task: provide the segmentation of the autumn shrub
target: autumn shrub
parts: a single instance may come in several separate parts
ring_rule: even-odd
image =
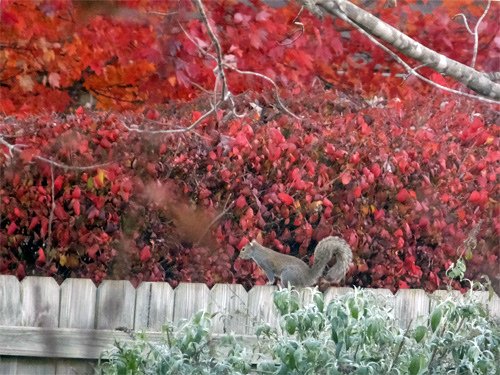
[[[100,109],[135,109],[176,100],[189,100],[199,95],[199,86],[208,89],[214,86],[214,62],[199,49],[211,52],[209,40],[191,1],[37,1],[9,0],[2,2],[0,29],[1,38],[0,63],[0,112],[7,114],[33,114],[64,111],[82,104],[93,103]],[[359,32],[353,30],[341,20],[328,17],[320,19],[306,11],[301,12],[299,2],[268,2],[254,0],[250,1],[206,1],[207,12],[217,31],[224,54],[229,62],[241,69],[265,74],[276,81],[283,92],[306,96],[313,82],[325,81],[334,87],[371,96],[388,97],[411,101],[413,90],[426,94],[433,89],[411,76],[403,84],[400,75],[407,72],[389,56]],[[430,48],[460,62],[469,65],[472,58],[474,39],[467,31],[461,18],[455,15],[462,13],[473,23],[484,11],[484,2],[442,0],[423,4],[418,1],[401,1],[394,7],[387,7],[385,2],[363,2],[362,6],[389,24]],[[489,13],[482,19],[478,40],[478,52],[475,66],[479,71],[494,72],[498,70],[496,35],[498,31],[498,3],[492,2]],[[236,94],[269,88],[266,82],[253,76],[238,74],[228,68],[227,75],[231,91]],[[419,72],[446,85],[454,85],[450,81],[422,65]]]
[[[446,269],[461,255],[467,260],[469,279],[483,271],[483,266],[498,263],[499,212],[497,202],[499,143],[496,113],[485,106],[479,115],[477,105],[467,101],[447,101],[440,96],[417,97],[411,104],[394,99],[382,105],[369,104],[359,97],[346,102],[341,91],[319,89],[293,102],[290,109],[304,118],[301,122],[281,114],[267,122],[255,116],[231,119],[221,123],[208,119],[193,132],[177,135],[140,133],[133,131],[187,124],[201,115],[196,111],[162,113],[164,126],[150,121],[146,116],[96,113],[79,109],[75,114],[55,116],[48,115],[25,119],[3,118],[0,123],[6,141],[20,147],[16,152],[1,145],[0,266],[1,273],[53,275],[57,277],[126,278],[137,282],[142,280],[197,281],[211,284],[219,282],[263,283],[266,276],[251,263],[235,260],[240,248],[251,238],[261,239],[266,246],[306,259],[320,239],[331,234],[343,236],[355,251],[354,264],[346,280],[348,284],[396,289],[412,287],[433,290],[447,282]],[[481,220],[476,249],[464,251],[462,242]],[[50,158],[69,167],[55,167],[40,157]],[[78,166],[93,166],[81,171]]]
[[[384,299],[370,291],[357,289],[326,304],[322,294],[313,291],[310,303],[304,303],[297,291],[285,289],[274,292],[274,302],[279,314],[279,328],[263,325],[256,330],[257,341],[254,347],[244,347],[237,338],[226,335],[215,344],[210,329],[210,317],[202,313],[197,314],[192,321],[177,329],[168,328],[161,343],[151,343],[146,336],[141,336],[130,342],[116,343],[113,349],[106,352],[104,357],[109,359],[101,362],[100,374],[247,374],[251,373],[282,374],[438,374],[498,374],[498,360],[500,356],[500,326],[488,314],[484,307],[468,295],[462,300],[449,298],[436,304],[429,317],[414,323],[411,328],[401,329]],[[250,357],[257,364],[252,367]]]

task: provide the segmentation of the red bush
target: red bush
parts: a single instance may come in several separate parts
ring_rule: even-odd
[[[180,281],[262,283],[265,277],[252,263],[235,260],[239,249],[249,238],[263,238],[265,245],[301,257],[311,254],[318,240],[330,234],[343,236],[353,248],[356,258],[346,283],[360,286],[434,289],[446,282],[445,270],[460,254],[459,247],[477,221],[484,220],[469,267],[472,276],[486,263],[498,262],[499,209],[496,205],[500,157],[495,112],[475,105],[467,101],[445,103],[440,95],[418,99],[408,104],[390,100],[384,108],[353,104],[342,114],[334,106],[340,101],[337,91],[319,91],[293,103],[292,110],[306,119],[300,122],[281,115],[266,124],[262,120],[234,119],[224,124],[208,120],[193,132],[180,135],[151,135],[126,131],[123,124],[154,127],[142,116],[109,115],[98,113],[39,117],[16,122],[5,118],[0,124],[9,143],[24,145],[18,158],[1,145],[0,266],[1,273],[89,277],[98,281],[105,277],[131,278],[135,281],[166,279],[174,284]],[[54,167],[54,208],[51,215],[51,165],[36,158],[39,154],[72,166],[109,163],[103,167],[82,171]],[[174,123],[172,114],[160,114]]]

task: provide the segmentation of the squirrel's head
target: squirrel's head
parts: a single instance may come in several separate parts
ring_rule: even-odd
[[[255,239],[245,245],[242,249],[239,254],[239,257],[243,259],[249,259],[252,257],[253,251],[253,250],[258,243]]]

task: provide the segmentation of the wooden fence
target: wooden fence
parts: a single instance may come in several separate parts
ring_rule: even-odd
[[[111,347],[116,339],[129,339],[129,334],[115,329],[121,326],[138,331],[149,331],[148,337],[157,338],[164,323],[178,323],[188,318],[201,309],[217,313],[213,328],[216,334],[234,332],[243,341],[252,341],[255,326],[264,322],[276,324],[276,316],[272,301],[273,286],[258,286],[246,292],[241,285],[217,284],[210,290],[206,285],[182,283],[174,290],[166,283],[144,282],[136,289],[127,281],[105,281],[97,288],[89,279],[67,279],[60,286],[50,277],[27,277],[21,283],[14,276],[0,276],[0,374],[48,374],[91,374],[102,351]],[[401,326],[406,327],[410,322],[426,316],[436,299],[446,297],[448,292],[440,291],[428,296],[423,290],[400,290],[395,296],[389,290],[374,290],[385,298],[388,305],[393,307],[395,316]],[[500,300],[497,295],[489,302],[487,293],[479,292],[476,296],[485,302],[493,315],[500,317]],[[331,288],[324,293],[327,301],[348,292],[351,288]],[[304,290],[301,296],[305,300],[311,297],[310,291]]]

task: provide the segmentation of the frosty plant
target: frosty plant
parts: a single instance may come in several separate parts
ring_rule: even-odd
[[[253,348],[243,348],[237,337],[225,336],[215,347],[210,329],[211,317],[201,311],[189,322],[177,329],[170,327],[164,331],[164,339],[158,343],[150,343],[143,334],[128,343],[116,343],[114,348],[106,354],[110,361],[100,363],[100,374],[247,374],[252,373],[275,374],[404,374],[495,374],[499,356],[500,331],[498,323],[490,318],[485,308],[468,296],[463,299],[447,299],[437,304],[428,317],[405,330],[400,328],[385,300],[369,291],[357,289],[326,304],[323,295],[316,290],[312,291],[312,303],[304,304],[296,290],[283,289],[274,293],[274,303],[280,315],[278,329],[263,325],[256,330],[258,344]],[[261,361],[251,367],[251,359]]]
[[[271,351],[273,361],[259,364],[258,369],[276,374],[420,374],[426,373],[443,374],[448,373],[493,374],[500,354],[498,347],[500,336],[498,323],[494,323],[480,304],[467,297],[461,301],[448,299],[437,305],[423,324],[403,330],[399,328],[390,309],[385,301],[370,292],[357,289],[326,304],[321,293],[314,292],[313,303],[306,306],[301,305],[298,293],[288,290],[276,291],[274,302],[280,314],[280,329],[273,329],[268,326],[261,327],[257,332],[265,349]]]

